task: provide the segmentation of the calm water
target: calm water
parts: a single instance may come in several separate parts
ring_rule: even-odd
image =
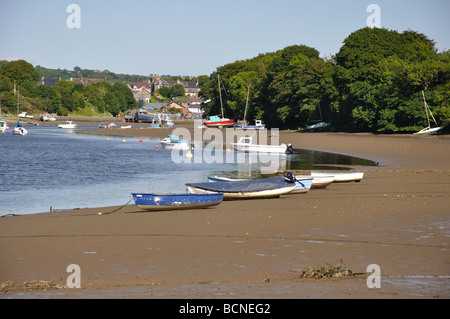
[[[69,131],[54,127],[28,126],[28,136],[13,136],[11,127],[7,133],[0,134],[0,215],[13,213],[24,214],[48,212],[51,206],[53,210],[121,205],[126,204],[131,198],[130,192],[180,192],[185,193],[185,182],[205,182],[208,175],[224,175],[232,177],[259,177],[262,164],[257,162],[248,160],[241,164],[231,163],[175,163],[172,159],[170,151],[155,147],[159,144],[159,138],[148,138],[141,142],[136,138],[109,137],[109,142],[106,136],[79,134],[83,127]],[[318,169],[323,164],[356,165],[374,165],[370,161],[334,154],[299,150],[297,154],[281,156],[279,169]]]

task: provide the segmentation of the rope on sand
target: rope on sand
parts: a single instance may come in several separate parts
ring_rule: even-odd
[[[128,205],[133,199],[134,198],[130,199],[127,203],[120,207],[110,212],[104,213],[101,214],[104,215],[105,215],[113,213],[118,211]]]

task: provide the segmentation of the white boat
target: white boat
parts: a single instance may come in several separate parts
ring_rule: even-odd
[[[9,128],[6,121],[0,120],[0,133],[5,133],[8,129]]]
[[[13,130],[13,135],[18,135],[23,136],[27,135],[28,131],[23,127],[14,127]]]
[[[313,177],[312,185],[311,188],[314,189],[321,188],[325,188],[329,185],[334,182],[334,176],[326,176],[322,177]]]
[[[243,124],[236,124],[235,127],[237,129],[263,129],[265,128],[265,124],[263,124],[261,120],[255,120],[255,125],[248,125],[244,122]]]
[[[424,92],[422,89],[422,94],[426,113],[428,126],[425,128],[413,134],[419,135],[422,134],[428,134],[436,132],[442,129],[444,127],[440,127],[436,126],[438,125],[433,115],[426,102]],[[435,123],[436,127],[431,127],[429,117],[430,115]]]
[[[293,153],[292,144],[268,145],[253,144],[252,137],[241,137],[237,143],[230,143],[232,148],[239,152],[254,152],[277,153]]]
[[[341,172],[337,173],[333,172],[311,172],[311,177],[316,178],[333,177],[333,182],[353,182],[351,181],[359,182],[363,179],[364,173],[365,172]]]
[[[188,193],[201,194],[208,194],[223,193],[223,199],[226,200],[247,199],[266,198],[275,198],[293,191],[296,187],[294,182],[290,182],[281,177],[275,177],[271,178],[266,178],[238,181],[235,182],[231,181],[224,181],[200,183],[186,183]]]
[[[66,123],[64,124],[60,124],[59,123],[58,128],[69,129],[77,128],[77,124],[76,124],[71,121],[66,121]]]
[[[304,180],[307,184],[309,181],[307,180],[312,179],[312,182],[310,187],[311,189],[318,188],[325,188],[329,185],[334,181],[334,176],[315,177],[315,178],[308,176],[304,175],[306,176],[295,176],[298,182]],[[235,179],[226,177],[218,176],[208,176],[208,181],[210,182],[227,181],[239,181],[248,180],[246,179]]]
[[[120,126],[121,129],[128,129],[133,127],[130,125],[126,125],[128,126]]]
[[[168,135],[167,137],[160,141],[161,144],[164,149],[188,150],[192,147],[192,145],[189,141],[182,139],[179,137],[175,135]]]
[[[49,113],[43,113],[42,115],[41,113],[40,120],[44,122],[51,121],[56,121],[56,118],[52,117]]]

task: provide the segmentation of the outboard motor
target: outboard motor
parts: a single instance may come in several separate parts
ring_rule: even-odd
[[[289,143],[287,146],[287,151],[286,149],[287,153],[291,154],[295,153],[294,152],[292,145],[292,144]]]
[[[286,175],[287,176],[284,176],[287,181],[292,182],[292,183],[296,181],[295,175],[291,172],[287,172]]]

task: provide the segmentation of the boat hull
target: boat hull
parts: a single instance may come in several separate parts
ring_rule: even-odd
[[[283,154],[286,153],[287,149],[287,145],[283,144],[279,145],[259,145],[255,144],[237,143],[233,143],[229,144],[231,145],[233,149],[239,152],[250,152],[271,153],[279,153]]]
[[[234,126],[234,120],[232,119],[230,120],[212,121],[208,121],[204,122],[204,125],[208,127],[219,127],[217,128],[229,127]]]
[[[363,179],[364,173],[365,172],[343,172],[339,173],[327,172],[311,172],[311,177],[315,178],[324,177],[328,177],[333,176],[333,182],[350,182],[354,181],[355,182],[359,182]]]
[[[223,194],[218,193],[205,195],[199,194],[162,194],[140,193],[132,193],[132,195],[136,205],[143,210],[152,211],[178,210],[195,209],[205,208],[215,206],[219,204],[223,201]]]
[[[263,125],[252,125],[254,126],[250,125],[246,126],[247,125],[236,125],[235,128],[238,129],[248,129],[252,130],[253,129],[257,130],[261,129],[265,129],[265,124],[261,124]]]
[[[415,135],[428,134],[436,132],[442,129],[444,127],[436,127],[432,128],[427,128],[423,129],[418,132],[414,133]]]
[[[24,136],[28,134],[26,133],[28,133],[26,129],[22,127],[14,127],[13,130],[13,135]]]
[[[186,183],[188,193],[201,194],[206,194],[223,193],[224,200],[250,199],[265,198],[274,198],[279,197],[284,194],[288,194],[294,190],[296,184],[285,181],[284,178],[274,177],[276,178],[266,178],[238,181],[223,181],[200,183]]]

